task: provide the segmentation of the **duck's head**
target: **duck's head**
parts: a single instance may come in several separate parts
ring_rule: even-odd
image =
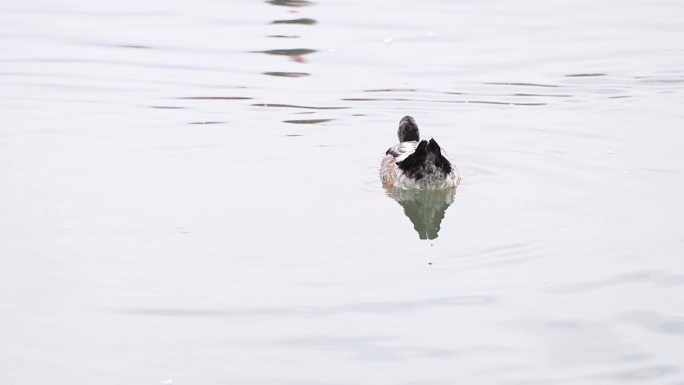
[[[400,121],[398,130],[398,134],[399,142],[415,141],[419,141],[419,130],[417,125],[414,119],[410,116],[404,116]]]

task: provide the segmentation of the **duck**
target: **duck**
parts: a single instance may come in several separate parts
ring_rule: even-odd
[[[404,116],[399,123],[399,127],[397,132],[399,143],[391,147],[387,150],[381,163],[380,174],[383,184],[386,188],[430,190],[455,188],[461,180],[457,169],[448,158],[447,155],[433,138],[429,140],[420,140],[419,130],[414,118],[410,116]]]

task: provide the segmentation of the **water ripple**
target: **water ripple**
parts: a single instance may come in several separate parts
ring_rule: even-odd
[[[262,53],[270,55],[285,56],[301,56],[317,52],[318,51],[313,49],[299,48],[293,49],[277,49],[258,51],[250,51],[253,53]]]
[[[304,72],[263,72],[264,76],[265,75],[280,77],[285,77],[296,78],[308,76],[311,74]]]
[[[459,350],[406,345],[401,344],[399,338],[388,336],[337,336],[314,336],[282,340],[277,344],[289,347],[311,349],[319,351],[334,351],[351,355],[351,359],[376,360],[395,360],[413,357],[440,358],[447,358],[459,354],[465,354],[475,350],[483,350],[482,348],[464,349]]]
[[[684,275],[673,274],[656,271],[644,271],[622,274],[601,280],[587,281],[573,284],[557,286],[549,290],[552,292],[561,293],[565,294],[589,291],[618,285],[641,282],[649,282],[667,286],[684,285]]]
[[[576,74],[571,74],[563,75],[566,77],[598,77],[605,76],[608,74],[602,73],[580,73]]]
[[[487,305],[494,303],[494,298],[487,296],[453,296],[420,300],[389,302],[366,302],[326,307],[296,306],[264,308],[205,309],[177,308],[138,308],[132,307],[128,308],[112,309],[118,312],[140,315],[155,316],[178,316],[211,317],[250,316],[273,315],[306,316],[329,316],[348,313],[371,313],[375,314],[394,313],[400,313],[421,310],[425,308],[436,307],[467,306]]]
[[[421,99],[399,98],[384,98],[340,98],[341,101],[367,102],[378,101],[407,101],[425,103],[437,103],[460,104],[487,104],[492,105],[515,106],[542,106],[547,105],[547,103],[539,102],[519,102],[505,101],[483,100],[429,100]]]
[[[558,85],[544,84],[536,83],[514,82],[486,82],[482,84],[489,85],[496,85],[515,86],[519,86],[540,87],[550,87],[548,88],[561,87]]]
[[[301,119],[297,120],[284,120],[283,122],[287,123],[296,124],[319,124],[335,120],[333,119]]]
[[[190,122],[187,124],[194,125],[206,125],[219,124],[226,123],[222,121],[198,121],[196,122]]]
[[[298,19],[276,20],[272,21],[271,24],[291,24],[310,25],[314,25],[317,23],[316,20],[308,18],[298,18]]]
[[[268,0],[267,3],[278,6],[295,7],[301,7],[308,6],[312,4],[312,2],[307,0]]]
[[[371,89],[363,90],[363,92],[415,92],[416,90],[417,89],[405,88],[398,88],[392,89],[394,88],[389,88],[387,89]]]
[[[681,371],[678,367],[670,365],[656,365],[637,369],[621,371],[597,376],[597,377],[617,381],[640,381],[658,378],[666,376]]]
[[[252,106],[261,107],[289,108],[307,109],[324,110],[332,110],[347,109],[351,107],[330,107],[310,106],[292,105],[288,104],[272,103],[258,103],[256,104],[252,104]]]
[[[653,312],[629,312],[622,315],[622,317],[643,327],[652,331],[668,335],[684,337],[684,317],[669,316]]]
[[[232,96],[196,96],[192,97],[180,97],[177,99],[192,100],[248,100],[253,99],[252,97]]]
[[[298,38],[301,36],[295,35],[268,35],[265,37],[274,38],[288,38],[295,39],[293,38]]]

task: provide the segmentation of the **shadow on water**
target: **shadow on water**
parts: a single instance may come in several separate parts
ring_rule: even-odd
[[[436,190],[407,190],[392,188],[386,188],[387,195],[393,198],[403,207],[405,215],[409,218],[418,234],[420,239],[436,239],[440,230],[441,224],[447,209],[453,202],[455,193],[455,189]]]
[[[177,99],[192,100],[248,100],[252,99],[251,97],[231,96],[194,96],[190,97],[180,97]]]

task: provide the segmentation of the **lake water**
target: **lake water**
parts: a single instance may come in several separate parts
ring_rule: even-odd
[[[383,1],[166,1],[0,0],[0,112],[0,385],[69,384],[449,385],[456,384],[684,384],[684,7],[681,1]],[[425,137],[435,137],[461,171],[463,179],[452,202],[431,204],[391,198],[383,189],[377,172],[385,150],[396,142],[396,128],[403,115],[414,115]],[[429,235],[419,221],[433,221]]]

